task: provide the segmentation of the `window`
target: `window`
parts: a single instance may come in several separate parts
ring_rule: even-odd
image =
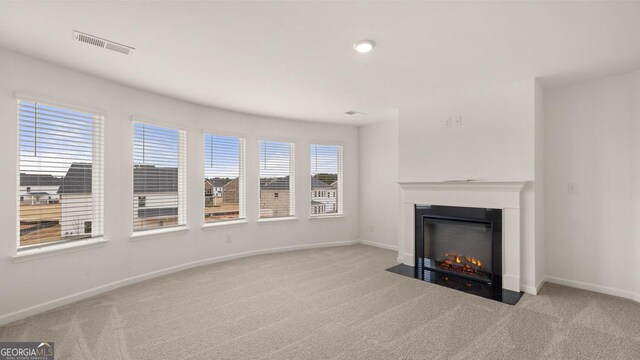
[[[186,139],[185,131],[162,127],[138,122],[134,122],[133,158],[133,232],[186,225],[186,151],[185,147]]]
[[[311,176],[311,214],[319,216],[324,215],[329,215],[342,214],[342,147],[335,145],[322,145],[312,144],[310,148]]]
[[[19,249],[45,244],[83,239],[102,236],[103,212],[103,118],[96,114],[30,101],[18,100],[19,142]],[[92,222],[93,226],[88,229],[84,226],[85,222]]]
[[[204,194],[205,198],[204,213],[205,223],[231,220],[244,219],[244,165],[245,139],[234,137],[205,134],[204,157]]]
[[[294,144],[285,142],[268,141],[260,140],[259,146],[260,186],[260,218],[273,218],[295,216],[294,155]]]

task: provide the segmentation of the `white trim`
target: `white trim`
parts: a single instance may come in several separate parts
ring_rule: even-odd
[[[297,191],[296,182],[296,157],[295,150],[296,152],[296,147],[294,142],[290,142],[289,145],[290,158],[289,180],[289,216],[296,217],[296,189]]]
[[[63,107],[72,110],[89,113],[98,117],[106,117],[106,111],[98,107],[91,105],[79,104],[74,101],[62,100],[26,91],[18,90],[14,91],[15,100],[21,100],[39,103],[40,104],[49,105],[55,107]]]
[[[528,285],[521,285],[520,287],[521,291],[531,295],[537,295],[538,293],[538,291],[537,287],[532,286]]]
[[[159,127],[169,128],[174,130],[188,132],[188,129],[179,125],[169,121],[159,120],[153,120],[158,118],[156,117],[149,117],[134,115],[130,115],[130,119],[132,123],[139,123],[146,124]]]
[[[257,223],[269,223],[283,221],[294,221],[298,219],[296,216],[287,216],[285,217],[279,217],[265,218],[261,218],[257,220]]]
[[[206,149],[207,136],[219,136],[233,138],[237,139],[239,147],[238,158],[239,165],[238,168],[238,190],[239,220],[244,219],[246,220],[246,143],[246,137],[243,135],[236,135],[226,134],[222,132],[209,132],[203,129],[202,134],[202,138],[203,142],[202,145],[204,157],[203,177],[205,181],[207,180],[206,173],[207,168],[206,161]],[[206,212],[206,194],[202,199],[203,201],[202,212],[203,227],[207,225],[205,220]],[[206,185],[203,181],[203,196],[206,191]]]
[[[21,132],[21,125],[20,110],[21,102],[32,102],[37,109],[37,105],[45,105],[57,108],[82,112],[92,116],[92,158],[91,162],[92,172],[91,213],[92,233],[95,237],[91,238],[92,242],[88,245],[86,240],[79,240],[77,244],[72,246],[67,242],[62,242],[57,244],[45,245],[47,254],[59,253],[63,249],[92,245],[91,243],[99,243],[98,239],[104,239],[104,193],[105,189],[104,172],[105,120],[106,116],[104,111],[93,107],[79,106],[38,95],[18,91],[14,91],[16,103],[17,141],[16,168],[17,178],[15,194],[16,206],[16,242],[15,253],[12,257],[12,261],[20,262],[32,259],[53,256],[45,254],[42,246],[21,246],[20,226],[21,206],[19,199],[20,194]],[[61,213],[65,201],[61,200]],[[62,225],[62,217],[59,224]]]
[[[109,241],[103,237],[97,237],[84,240],[78,240],[55,244],[45,245],[37,247],[18,250],[16,254],[11,257],[11,260],[15,263],[19,263],[31,260],[46,258],[89,249],[107,245],[105,244]]]
[[[191,229],[185,225],[180,225],[182,226],[177,226],[161,228],[146,230],[139,231],[134,233],[130,235],[130,240],[133,241],[149,238],[159,237],[168,234],[179,232],[185,232]]]
[[[289,212],[288,216],[280,218],[286,218],[292,220],[296,220],[296,183],[296,165],[295,167],[296,158],[295,153],[296,149],[295,142],[289,141],[271,140],[267,138],[259,138],[256,143],[258,150],[257,154],[258,156],[257,166],[258,170],[258,181],[256,185],[257,187],[259,217],[258,222],[263,222],[266,220],[270,220],[275,218],[260,218],[261,204],[261,182],[260,153],[261,149],[260,144],[262,142],[277,142],[284,143],[289,145]]]
[[[397,251],[398,247],[394,245],[386,244],[367,240],[361,239],[357,241],[363,245],[375,247],[388,250]]]
[[[205,223],[201,226],[203,230],[204,229],[207,229],[219,227],[248,224],[248,221],[245,219],[238,219],[234,220],[230,220],[213,222]]]
[[[344,169],[343,165],[344,147],[343,143],[337,142],[326,143],[320,142],[311,142],[308,147],[309,151],[308,158],[310,161],[310,171],[312,165],[311,152],[312,146],[333,146],[337,148],[337,184],[335,201],[336,199],[336,212],[324,214],[315,214],[312,212],[313,208],[313,193],[314,193],[311,181],[308,185],[308,190],[311,195],[311,202],[308,209],[310,218],[331,217],[339,217],[344,216]]]
[[[216,135],[228,137],[232,137],[244,139],[246,140],[247,139],[247,135],[243,133],[239,132],[228,131],[210,128],[201,128],[201,133],[204,135]]]
[[[258,255],[283,252],[318,248],[353,245],[358,244],[357,240],[335,242],[299,245],[256,250],[194,261],[184,264],[166,268],[131,277],[99,286],[46,302],[6,314],[0,315],[0,326],[60,307],[122,287],[150,279],[188,269],[211,264]]]
[[[520,287],[521,291],[534,296],[539,294],[542,287],[545,284],[546,280],[546,276],[542,276],[544,277],[539,281],[537,285],[534,286],[521,284]]]
[[[630,291],[601,285],[572,280],[551,276],[547,276],[543,279],[546,282],[572,287],[585,290],[592,291],[605,294],[624,298],[640,302],[640,294],[634,293]]]
[[[312,139],[309,141],[309,145],[315,145],[313,144],[322,145],[333,145],[343,147],[345,146],[345,142],[344,141],[336,140],[316,140]]]
[[[453,189],[458,190],[469,190],[473,191],[477,190],[500,191],[505,191],[510,192],[522,190],[526,183],[527,182],[507,181],[444,181],[442,182],[398,182],[402,189],[409,190],[419,189],[422,190],[449,190]]]
[[[329,214],[325,215],[319,214],[314,215],[312,214],[307,218],[310,220],[330,219],[343,219],[347,217],[342,214]]]

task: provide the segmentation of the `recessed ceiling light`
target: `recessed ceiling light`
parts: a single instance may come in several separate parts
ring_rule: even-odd
[[[354,44],[354,48],[357,52],[362,53],[367,53],[371,52],[375,45],[375,42],[371,40],[362,40],[360,41],[359,41]]]

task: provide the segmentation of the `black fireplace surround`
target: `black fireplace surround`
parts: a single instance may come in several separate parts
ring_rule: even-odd
[[[507,304],[515,305],[524,293],[501,288],[503,271],[502,260],[502,209],[458,207],[435,205],[415,205],[415,266],[410,266],[403,263],[394,266],[386,270],[394,273],[447,287]]]
[[[463,281],[472,281],[487,285],[498,289],[502,289],[502,209],[492,209],[427,205],[415,205],[415,262],[417,275],[424,274],[424,270],[443,275],[446,280],[451,279]]]

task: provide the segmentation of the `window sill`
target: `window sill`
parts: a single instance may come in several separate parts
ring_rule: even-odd
[[[69,253],[80,251],[103,246],[109,241],[103,237],[98,237],[89,239],[72,241],[60,244],[44,245],[40,247],[18,250],[16,254],[11,258],[14,263],[18,263],[38,259],[56,256]]]
[[[240,220],[235,220],[223,221],[206,223],[202,225],[202,229],[207,229],[221,227],[237,225],[241,225],[248,224],[248,221],[245,219],[238,219]]]
[[[344,214],[334,214],[332,215],[311,215],[309,216],[309,220],[313,220],[332,219],[341,219],[345,218]]]
[[[286,221],[293,221],[297,220],[297,217],[293,216],[289,216],[285,217],[265,218],[258,219],[257,221],[259,224],[262,223],[270,223]]]
[[[144,230],[145,231],[134,232],[130,237],[130,241],[136,241],[151,238],[160,237],[164,235],[175,233],[185,232],[191,229],[185,225],[181,225],[183,226],[179,226],[162,229]]]

